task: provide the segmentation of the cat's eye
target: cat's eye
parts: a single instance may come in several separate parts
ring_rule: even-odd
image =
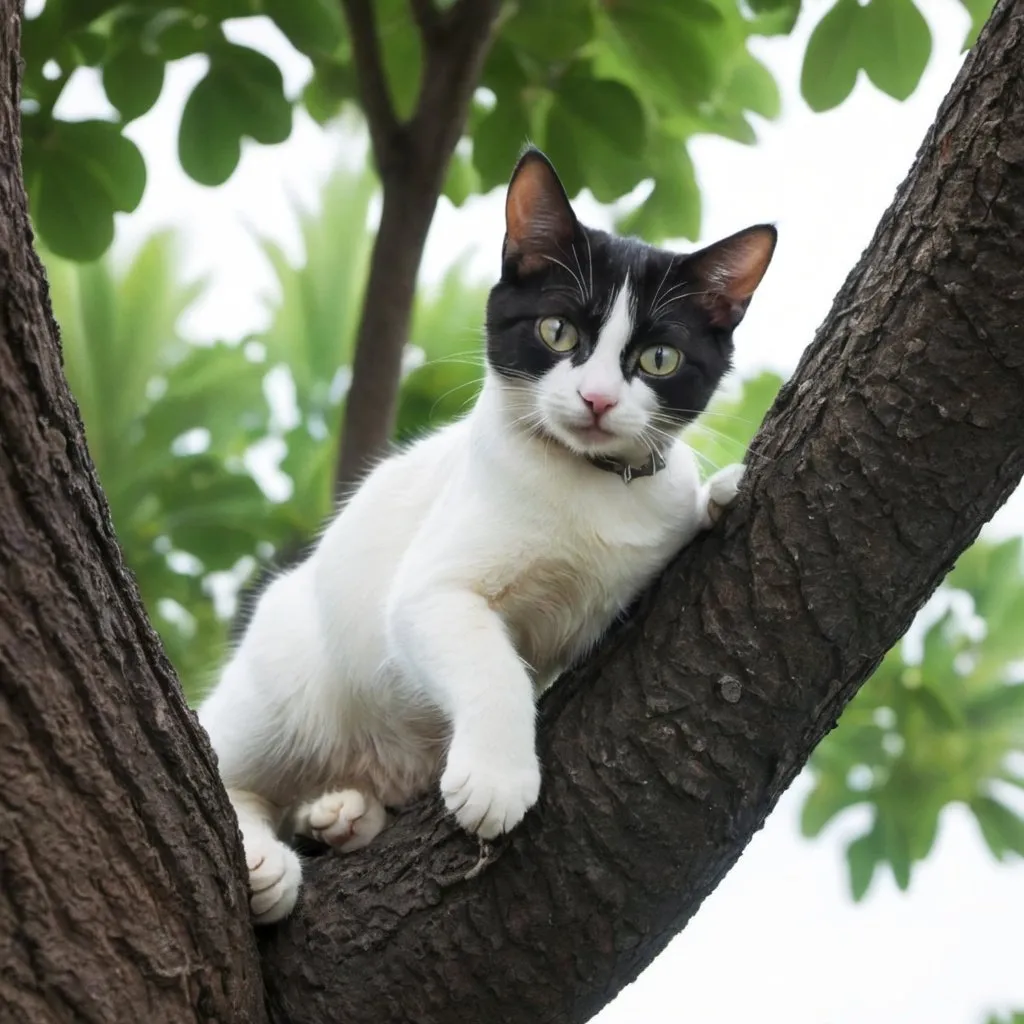
[[[667,376],[675,372],[683,362],[683,356],[678,349],[665,345],[655,345],[644,350],[639,357],[639,366],[644,373],[653,376]]]
[[[539,320],[537,324],[537,333],[541,340],[552,350],[559,353],[566,353],[572,351],[578,344],[578,332],[571,322],[561,317],[547,317]]]

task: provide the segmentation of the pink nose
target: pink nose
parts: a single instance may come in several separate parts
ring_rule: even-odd
[[[597,392],[579,392],[581,398],[590,409],[596,418],[600,418],[605,412],[612,408],[617,404],[615,399],[605,394]]]

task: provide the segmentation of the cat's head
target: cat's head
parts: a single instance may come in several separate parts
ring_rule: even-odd
[[[487,356],[489,367],[510,398],[506,405],[517,423],[582,455],[632,458],[659,446],[702,411],[732,363],[732,335],[768,265],[776,243],[776,230],[770,225],[756,225],[690,255],[680,255],[580,225],[554,169],[541,152],[531,148],[522,156],[513,174],[506,198],[506,225],[501,278],[490,294],[487,309]]]

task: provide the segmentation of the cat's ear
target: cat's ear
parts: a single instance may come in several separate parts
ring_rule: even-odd
[[[757,225],[736,233],[693,254],[686,259],[687,270],[705,290],[696,298],[708,311],[714,326],[733,329],[742,319],[752,296],[763,277],[771,260],[777,240],[777,231],[773,225]]]
[[[552,165],[538,149],[530,148],[522,155],[513,172],[506,197],[506,233],[503,248],[503,264],[511,260],[519,272],[530,273],[543,269],[549,263],[546,258],[569,252],[578,229],[577,222],[563,187]]]

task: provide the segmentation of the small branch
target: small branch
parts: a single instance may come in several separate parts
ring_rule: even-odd
[[[379,169],[387,161],[402,127],[395,113],[383,64],[382,55],[372,0],[342,0],[353,42],[353,47],[360,97],[369,128],[375,160]]]

